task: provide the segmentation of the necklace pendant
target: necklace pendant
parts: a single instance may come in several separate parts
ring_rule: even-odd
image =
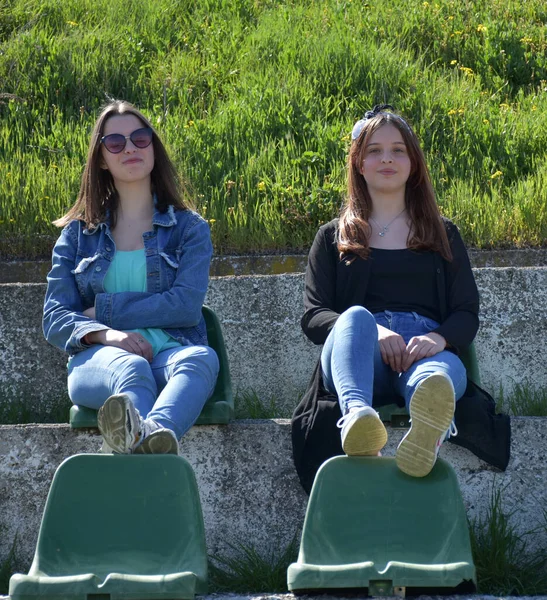
[[[386,233],[386,230],[383,230],[378,233],[378,234],[380,237],[384,237]]]

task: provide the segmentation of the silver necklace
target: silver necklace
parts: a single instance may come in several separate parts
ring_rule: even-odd
[[[389,228],[395,220],[399,218],[405,211],[406,207],[398,214],[388,223],[384,226],[381,226],[375,219],[370,216],[369,219],[371,221],[376,225],[379,230],[378,234],[380,237],[384,237],[389,230]]]

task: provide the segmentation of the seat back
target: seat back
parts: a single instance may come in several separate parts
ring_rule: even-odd
[[[53,479],[45,507],[31,572],[60,576],[90,573],[103,577],[110,573],[137,573],[141,575],[163,575],[184,571],[192,571],[203,581],[207,581],[207,560],[203,519],[198,489],[192,468],[183,457],[171,455],[112,455],[82,454],[70,457],[61,464]]]
[[[466,581],[473,581],[475,577],[466,514],[455,473],[448,464],[440,458],[427,478],[412,478],[397,469],[394,458],[363,458],[340,456],[325,461],[316,476],[307,508],[298,561],[288,569],[289,589],[361,588],[370,586],[370,582],[390,581],[394,587],[455,587]]]
[[[203,306],[202,311],[205,321],[207,330],[208,344],[216,351],[219,361],[219,372],[213,393],[204,406],[196,424],[224,424],[233,419],[234,411],[234,405],[228,357],[225,345],[220,322],[217,316],[210,307]],[[70,410],[69,423],[72,428],[97,428],[97,410],[77,405],[73,405]]]

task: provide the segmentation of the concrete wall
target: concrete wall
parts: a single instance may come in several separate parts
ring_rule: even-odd
[[[262,399],[276,398],[285,415],[289,415],[307,384],[319,352],[302,334],[299,323],[302,309],[303,274],[285,274],[270,276],[233,276],[212,278],[206,301],[217,313],[221,320],[229,354],[234,388],[241,391],[254,389]],[[509,392],[515,383],[526,382],[537,388],[547,389],[547,283],[547,267],[525,268],[475,268],[475,274],[481,297],[481,327],[476,342],[483,383],[495,396],[501,384]],[[65,354],[45,344],[41,331],[41,313],[45,284],[1,284],[0,289],[0,384],[3,393],[0,399],[0,412],[8,406],[20,404],[38,421],[47,420],[56,406],[66,395]]]
[[[238,421],[226,426],[195,426],[181,441],[181,452],[195,470],[202,502],[209,553],[224,556],[234,552],[229,545],[240,542],[255,546],[260,553],[280,552],[300,529],[303,523],[307,498],[301,488],[292,463],[289,422],[284,420],[270,421]],[[97,452],[102,438],[95,433],[70,430],[67,425],[0,425],[0,565],[6,557],[16,535],[19,569],[28,570],[34,551],[43,507],[54,471],[65,458],[77,453]],[[490,467],[465,450],[449,443],[442,446],[441,455],[455,467],[468,515],[472,519],[485,517],[493,489],[501,489],[505,511],[514,513],[511,521],[522,535],[544,523],[544,512],[547,508],[547,475],[545,418],[513,418],[512,457],[507,471],[502,473]],[[526,538],[531,548],[547,548],[547,527]],[[388,429],[389,441],[383,455],[392,457],[404,431]]]

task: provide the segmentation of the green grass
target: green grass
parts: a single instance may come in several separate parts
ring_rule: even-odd
[[[511,522],[512,513],[506,513],[503,509],[500,489],[494,489],[492,494],[487,514],[483,519],[476,520],[470,524],[470,531],[474,561],[476,568],[479,593],[500,596],[530,596],[547,594],[547,513],[545,517],[545,523],[526,534],[519,534]],[[532,537],[542,533],[543,546],[533,551],[528,550],[527,543]]]
[[[483,247],[543,245],[547,238],[547,14],[544,0],[399,1],[395,4],[336,0],[309,3],[303,0],[206,0],[196,3],[161,0],[4,0],[0,5],[0,256],[47,257],[56,230],[50,223],[74,202],[85,157],[89,132],[100,104],[108,97],[126,98],[144,109],[167,142],[181,172],[189,179],[201,213],[210,221],[216,253],[308,248],[318,225],[337,215],[344,188],[344,160],[353,123],[373,103],[389,101],[409,117],[424,144],[443,213],[457,221],[468,244]]]
[[[261,399],[253,389],[238,391],[235,396],[234,402],[235,406],[235,419],[271,419],[290,418],[292,413],[290,409],[284,408],[279,399],[273,396]]]
[[[287,592],[287,570],[289,565],[297,560],[299,542],[295,537],[284,550],[277,554],[272,552],[269,556],[264,556],[257,552],[253,546],[241,543],[231,547],[234,552],[234,556],[228,557],[212,557],[209,564],[209,593],[280,593]]]
[[[499,403],[500,407],[509,414],[516,416],[532,416],[543,417],[547,416],[547,389],[539,389],[532,386],[529,382],[515,384],[511,394],[506,395],[500,386]]]
[[[47,409],[43,406],[34,406],[27,401],[23,400],[11,400],[10,402],[0,405],[0,424],[18,424],[41,423],[68,423],[70,408],[72,404],[67,394],[62,398],[57,398]]]

